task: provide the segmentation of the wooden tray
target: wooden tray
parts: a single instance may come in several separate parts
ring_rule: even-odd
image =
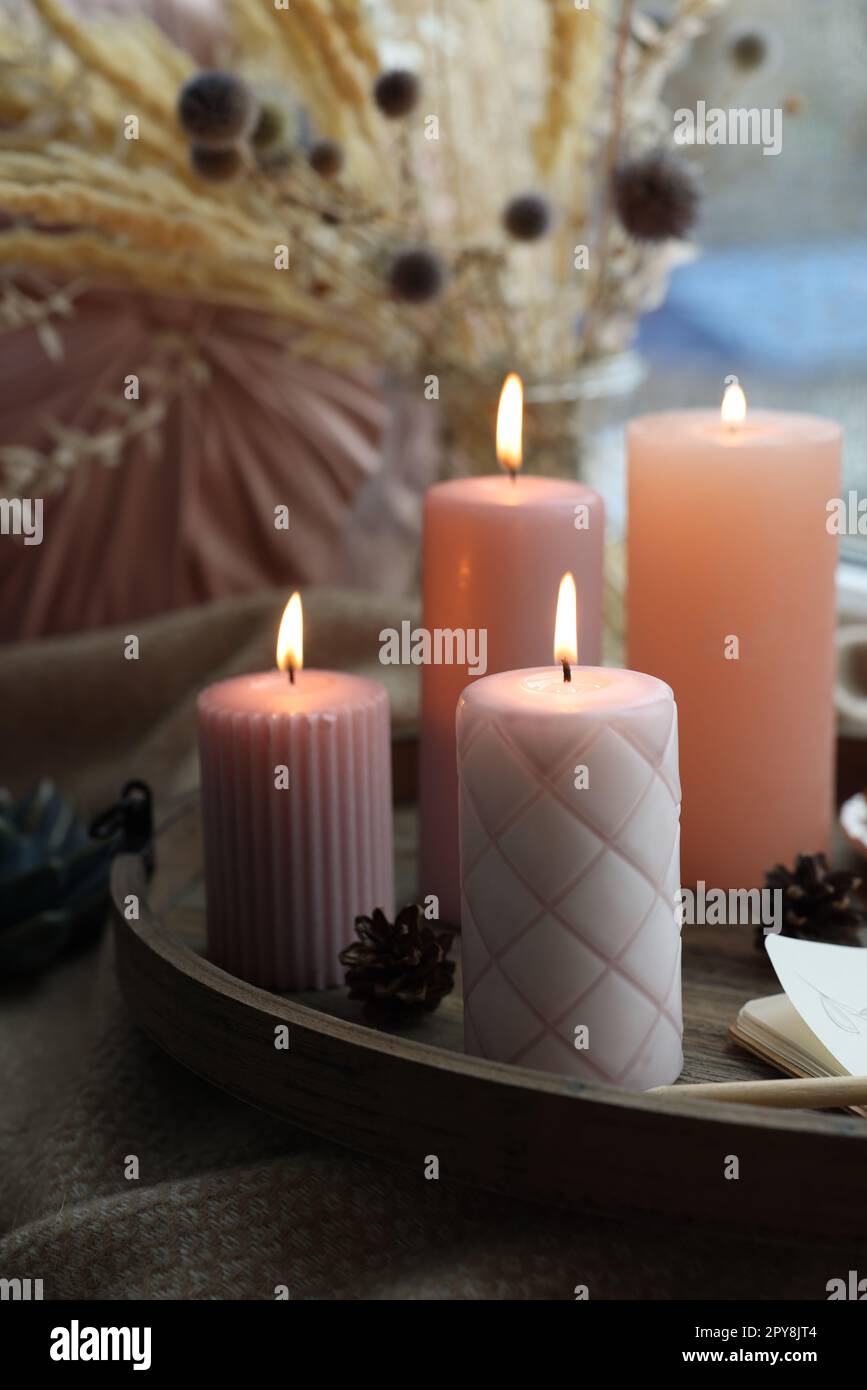
[[[773,1110],[635,1093],[463,1056],[460,988],[436,1011],[401,1031],[380,1031],[361,1025],[359,1007],[340,990],[281,997],[244,983],[204,960],[204,900],[198,807],[192,803],[174,814],[156,839],[157,871],[149,884],[140,856],[124,855],[115,861],[112,885],[119,979],[130,1010],[141,1027],[176,1059],[211,1083],[294,1124],[389,1162],[404,1162],[422,1176],[427,1155],[438,1156],[441,1178],[571,1207],[591,1205],[619,1212],[660,1212],[771,1233],[835,1236],[867,1234],[867,1121],[849,1114]],[[727,1040],[727,1026],[747,999],[774,991],[774,978],[747,931],[698,927],[684,932],[685,1080],[720,1080],[778,1075]],[[412,815],[397,813],[399,901],[411,901]],[[141,918],[129,923],[121,909],[128,894],[140,896]],[[289,1025],[289,1051],[274,1048],[274,1028]],[[726,1181],[724,1167],[729,1154],[739,1157],[740,1178]]]

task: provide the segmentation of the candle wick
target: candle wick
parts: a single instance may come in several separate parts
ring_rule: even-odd
[[[566,659],[562,659],[563,674],[564,682],[571,683],[571,669],[570,665]]]
[[[510,469],[510,476],[512,484],[515,485],[517,481],[517,478],[519,470],[518,468]]]
[[[295,671],[294,666],[290,663],[288,667],[288,672],[290,684],[294,686],[295,682]]]

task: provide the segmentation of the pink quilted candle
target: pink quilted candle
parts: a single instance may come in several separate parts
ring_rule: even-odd
[[[604,503],[595,491],[575,481],[521,475],[515,471],[520,463],[520,416],[517,442],[503,435],[503,408],[497,454],[511,474],[450,480],[431,488],[425,498],[423,544],[423,626],[429,631],[483,629],[487,635],[487,673],[505,671],[547,660],[557,587],[564,570],[571,570],[577,579],[581,608],[581,660],[592,665],[602,657],[602,622]],[[420,762],[420,895],[437,894],[442,921],[458,923],[460,910],[455,737],[455,709],[469,678],[466,667],[430,664],[423,667]]]
[[[459,765],[465,1044],[468,1053],[637,1090],[673,1082],[682,1068],[680,937],[675,908],[679,884],[679,791],[676,710],[670,687],[654,677],[626,670],[578,667],[567,682],[557,666],[492,675],[469,686],[460,699],[456,721]]]
[[[277,990],[323,989],[343,982],[338,953],[352,939],[355,916],[381,906],[390,916],[394,908],[389,703],[384,686],[356,675],[301,669],[300,659],[285,658],[286,670],[236,677],[203,690],[197,705],[206,872],[208,957],[225,970],[258,985]]]

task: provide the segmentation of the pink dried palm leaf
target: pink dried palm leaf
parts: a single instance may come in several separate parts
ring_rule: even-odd
[[[0,443],[20,460],[27,495],[45,500],[42,545],[9,544],[0,552],[0,577],[5,597],[0,635],[5,639],[114,623],[258,587],[341,580],[346,559],[340,554],[355,498],[379,469],[381,440],[390,411],[372,376],[339,376],[321,365],[291,357],[285,336],[262,317],[242,311],[204,308],[143,296],[90,292],[77,299],[75,315],[63,326],[64,356],[49,362],[32,327],[5,336],[0,365]],[[112,467],[112,449],[127,423],[161,401],[164,409],[149,433],[134,434],[122,444],[124,467]],[[124,403],[124,382],[132,374],[140,380],[140,399]],[[275,507],[289,507],[289,529],[275,528]]]

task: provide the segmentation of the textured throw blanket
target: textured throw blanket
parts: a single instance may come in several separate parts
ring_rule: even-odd
[[[575,1285],[588,1285],[590,1298],[824,1298],[827,1279],[867,1266],[867,1250],[757,1243],[698,1228],[613,1214],[566,1215],[552,1208],[514,1202],[364,1158],[256,1112],[204,1084],[165,1055],[132,1025],[116,987],[109,934],[98,949],[66,960],[37,981],[0,988],[0,1277],[42,1279],[46,1299],[271,1299],[280,1284],[295,1298],[574,1298]],[[193,705],[196,691],[211,679],[271,664],[275,628],[286,595],[266,594],[179,613],[139,625],[140,660],[124,660],[122,629],[5,649],[0,664],[0,778],[20,793],[40,775],[50,775],[89,812],[112,799],[127,776],[146,776],[162,800],[194,784]],[[383,612],[382,601],[365,595],[313,592],[305,595],[308,663],[390,674],[371,659],[379,629],[412,613]],[[395,726],[409,728],[415,716],[414,692],[402,671],[391,669]],[[131,1154],[140,1161],[137,1181],[124,1176]],[[624,1191],[624,1212],[635,1200]]]

